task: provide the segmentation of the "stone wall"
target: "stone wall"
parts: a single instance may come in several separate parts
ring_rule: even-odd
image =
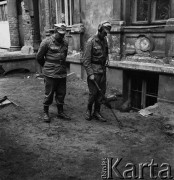
[[[46,35],[45,27],[46,25],[46,19],[45,21],[46,15],[48,16],[48,14],[47,14],[44,13],[48,11],[45,11],[45,7],[44,0],[39,0],[39,20],[40,24],[39,22],[40,26],[40,31],[41,39],[43,39]]]
[[[8,2],[7,0],[8,12],[8,20],[9,24],[10,38],[11,47],[9,47],[13,50],[12,51],[20,48],[19,37],[19,28],[17,12],[16,0],[9,0]]]
[[[22,14],[23,21],[24,35],[25,33],[24,40],[24,45],[28,46],[31,45],[32,47],[33,43],[33,22],[28,10],[27,9],[24,5],[25,2],[21,2],[22,10],[23,11]]]
[[[19,37],[18,26],[18,21],[17,17],[12,17],[12,16],[8,18],[9,24],[10,34],[11,44],[14,45],[19,45],[19,40],[18,35]]]

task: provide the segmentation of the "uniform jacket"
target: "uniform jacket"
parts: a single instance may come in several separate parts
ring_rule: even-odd
[[[82,62],[84,67],[85,67],[87,74],[87,76],[89,76],[93,74],[101,74],[105,73],[106,69],[105,64],[106,66],[106,61],[108,58],[108,46],[106,38],[102,41],[98,38],[98,35],[95,35],[91,37],[87,42],[83,57]]]
[[[66,60],[68,49],[68,44],[65,40],[60,44],[55,41],[55,39],[54,35],[51,36],[45,39],[41,42],[40,47],[36,56],[36,58],[40,65],[43,66],[43,74],[48,77],[57,78],[61,78],[66,77],[67,73],[66,66]]]

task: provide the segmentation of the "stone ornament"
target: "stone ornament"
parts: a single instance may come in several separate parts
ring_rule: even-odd
[[[141,53],[150,51],[151,47],[151,43],[149,39],[150,38],[144,37],[139,37],[135,42],[135,48],[137,52],[137,53]]]

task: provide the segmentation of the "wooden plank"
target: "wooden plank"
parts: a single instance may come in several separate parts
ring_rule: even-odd
[[[145,80],[143,80],[142,83],[142,88],[141,101],[141,108],[143,108],[143,110],[146,106],[146,95],[145,97],[146,93],[146,87],[147,85]]]
[[[128,78],[128,101],[131,102],[131,78]]]

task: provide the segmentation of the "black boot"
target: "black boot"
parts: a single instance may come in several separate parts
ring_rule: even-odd
[[[106,119],[102,116],[100,112],[96,111],[93,113],[93,117],[97,120],[101,121],[102,122],[106,122]]]
[[[85,119],[89,121],[92,120],[92,114],[91,116],[92,110],[92,106],[89,106],[88,104],[87,110],[85,115]]]
[[[63,110],[63,105],[57,105],[58,113],[58,118],[69,120],[71,120],[71,118],[64,113]]]
[[[100,110],[100,105],[96,104],[98,105],[95,104],[95,106],[93,116],[96,120],[98,120],[102,122],[106,122],[106,119],[101,115]]]
[[[49,111],[49,106],[44,106],[44,114],[43,118],[44,122],[50,123],[48,122],[50,122]]]

